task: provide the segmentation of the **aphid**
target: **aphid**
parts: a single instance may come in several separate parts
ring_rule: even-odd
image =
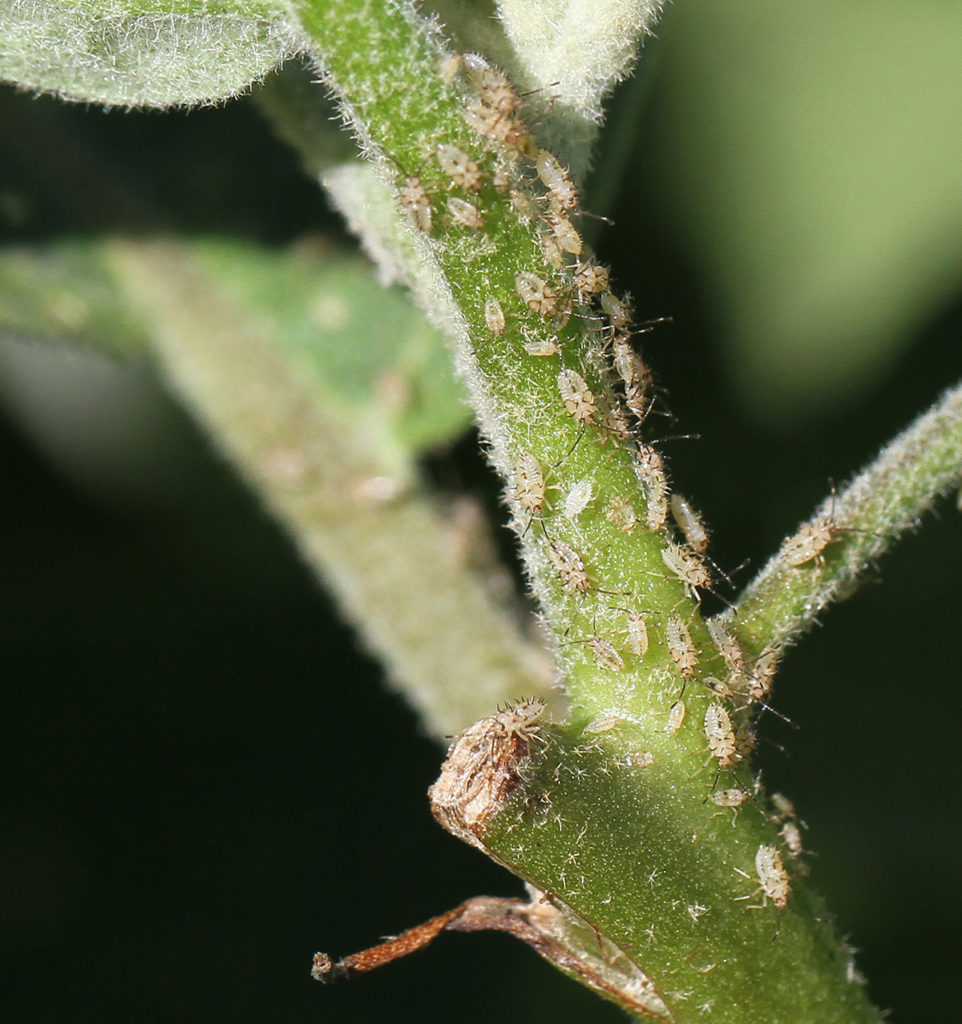
[[[573,286],[580,295],[594,295],[607,291],[609,280],[609,272],[608,268],[593,262],[586,262],[579,266],[573,277]]]
[[[615,395],[603,393],[597,396],[598,410],[597,423],[604,429],[616,437],[623,440],[631,439],[635,433],[624,409]]]
[[[735,638],[728,633],[723,623],[716,619],[708,619],[706,625],[711,639],[724,661],[730,677],[730,681],[738,685],[744,676],[745,672],[745,665],[744,654]]]
[[[664,731],[669,735],[674,735],[680,728],[683,723],[686,713],[686,706],[683,701],[678,700],[670,707],[668,718],[664,727]]]
[[[538,338],[534,340],[525,342],[524,347],[528,355],[539,358],[555,356],[562,353],[556,338]]]
[[[549,558],[561,578],[563,586],[569,591],[577,593],[586,593],[590,588],[590,581],[582,558],[576,551],[563,541],[557,540],[550,540],[547,550]]]
[[[713,803],[719,807],[738,808],[749,799],[749,792],[736,787],[722,790],[718,790],[710,794],[710,798]]]
[[[591,501],[593,488],[592,482],[588,477],[575,483],[568,492],[565,498],[563,513],[565,517],[571,520],[577,519]]]
[[[535,215],[534,207],[531,199],[525,194],[517,190],[513,190],[509,193],[511,208],[525,225],[529,224]]]
[[[566,410],[578,423],[584,426],[593,422],[596,410],[596,403],[595,396],[579,373],[572,369],[564,368],[558,374],[558,389]]]
[[[744,760],[750,757],[755,747],[757,740],[757,734],[754,728],[749,724],[741,724],[735,731],[734,735],[735,741],[735,752],[738,760]]]
[[[607,316],[610,324],[615,330],[619,330],[630,327],[633,317],[633,312],[630,301],[627,297],[619,300],[612,292],[607,292],[601,295],[600,302],[603,310]]]
[[[467,191],[479,191],[482,184],[482,175],[477,163],[456,146],[446,143],[438,144],[436,153],[439,165],[444,172],[449,176],[455,185]]]
[[[483,227],[483,217],[479,209],[471,203],[458,197],[449,197],[447,201],[447,209],[454,223],[476,230]]]
[[[765,649],[754,662],[749,677],[748,697],[752,701],[759,703],[764,703],[770,695],[777,667],[780,650],[776,647],[770,647]]]
[[[754,863],[760,887],[747,896],[736,898],[740,900],[750,899],[758,893],[762,893],[763,901],[761,905],[751,906],[747,909],[764,909],[770,898],[779,913],[787,907],[790,893],[790,879],[785,869],[780,855],[776,847],[762,844],[755,853]],[[739,869],[735,869],[747,877],[751,877]]]
[[[614,671],[623,671],[625,667],[623,658],[609,641],[600,637],[592,637],[588,642],[596,658],[601,665]]]
[[[717,702],[711,702],[706,710],[704,724],[704,729],[711,755],[717,762],[720,770],[731,769],[742,759],[737,746],[735,734],[728,712]]]
[[[689,548],[669,541],[661,551],[662,560],[669,569],[684,585],[689,594],[697,600],[697,589],[711,589],[712,580],[708,569],[699,557]]]
[[[640,612],[635,611],[628,614],[627,634],[629,646],[633,654],[640,659],[644,658],[649,648],[649,639],[646,621]]]
[[[598,734],[607,732],[619,726],[625,719],[619,715],[610,714],[598,716],[591,720],[584,730],[587,734]]]
[[[546,490],[543,471],[541,465],[535,456],[530,453],[525,452],[521,456],[514,468],[514,474],[515,482],[514,486],[515,496],[519,504],[535,518],[540,518],[543,511]]]
[[[399,199],[409,224],[413,227],[426,233],[430,233],[432,226],[432,208],[430,199],[419,177],[408,177],[399,191]]]
[[[774,816],[776,821],[783,821],[796,816],[796,809],[794,804],[789,798],[778,792],[771,793],[770,800],[775,814]]]
[[[564,251],[577,257],[581,255],[583,247],[583,243],[580,235],[566,216],[557,215],[548,217],[548,224],[559,247]]]
[[[467,54],[464,59],[465,65],[472,80],[479,92],[479,98],[484,105],[506,114],[512,114],[520,102],[518,95],[505,74],[491,65],[478,54]]]
[[[519,154],[527,152],[531,142],[531,136],[527,127],[522,121],[483,102],[469,104],[462,112],[465,122],[482,137],[502,145],[514,153]]]
[[[616,496],[611,499],[605,511],[606,519],[622,532],[631,534],[639,522],[636,512],[628,499],[621,496]]]
[[[554,316],[558,314],[557,293],[555,289],[541,278],[530,272],[520,272],[515,275],[515,284],[517,293],[528,306],[536,313],[546,316]]]
[[[537,174],[548,191],[553,202],[561,210],[574,210],[578,205],[578,198],[577,191],[567,171],[560,163],[555,156],[546,150],[540,149],[535,159]]]
[[[504,332],[506,325],[505,315],[502,307],[498,299],[493,296],[489,296],[485,301],[484,310],[484,314],[486,325],[490,333],[494,336],[501,336]]]
[[[456,78],[462,63],[462,57],[459,53],[454,53],[442,59],[439,64],[439,72],[438,76],[440,81],[445,84],[450,84]]]
[[[496,166],[492,176],[492,185],[498,192],[503,194],[507,192],[510,184],[511,166],[507,161],[499,161]]]
[[[818,565],[824,565],[824,552],[835,536],[837,529],[830,520],[822,518],[812,523],[803,524],[796,534],[783,542],[781,548],[782,555],[791,567],[800,567],[813,560]]]
[[[704,555],[707,551],[709,540],[709,536],[701,518],[686,498],[676,492],[671,496],[671,510],[676,523],[684,536],[688,547],[698,555]]]
[[[653,374],[632,346],[629,335],[616,334],[612,340],[612,351],[614,367],[624,386],[626,404],[639,423],[644,423],[652,404],[648,399],[648,395],[653,385]]]
[[[779,833],[783,839],[790,855],[795,858],[800,858],[804,853],[801,832],[798,823],[792,819],[784,823]]]
[[[639,445],[635,467],[636,476],[646,492],[647,501],[646,520],[648,528],[653,531],[658,531],[664,526],[668,516],[668,503],[669,488],[662,458],[659,452],[651,445]]]
[[[672,659],[683,676],[687,679],[693,678],[698,664],[698,652],[693,642],[689,628],[683,620],[677,615],[671,615],[666,624],[666,642]]]
[[[557,270],[561,270],[564,266],[564,258],[563,253],[556,239],[550,235],[543,235],[540,240],[539,243],[546,260],[550,266]]]

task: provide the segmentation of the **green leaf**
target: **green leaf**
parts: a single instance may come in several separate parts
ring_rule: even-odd
[[[212,103],[236,96],[299,50],[297,29],[284,18],[285,5],[274,0],[141,0],[124,4],[110,0],[17,0],[0,6],[0,79],[33,91],[52,93],[63,99],[117,106],[164,107]]]
[[[643,160],[661,160],[655,185],[660,209],[671,211],[673,233],[684,240],[703,276],[727,339],[726,358],[743,397],[758,413],[775,420],[804,416],[846,395],[872,386],[913,342],[919,329],[956,297],[962,281],[962,132],[957,107],[962,84],[962,7],[925,1],[908,8],[891,3],[857,5],[820,1],[806,5],[734,0],[725,4],[669,5],[660,33],[663,42],[657,135],[646,142]]]

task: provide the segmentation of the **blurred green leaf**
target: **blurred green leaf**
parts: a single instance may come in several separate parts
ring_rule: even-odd
[[[168,106],[216,102],[243,91],[299,49],[296,33],[285,19],[286,5],[275,0],[14,0],[0,6],[0,79],[34,91],[52,93],[63,99],[123,106]]]
[[[304,243],[290,250],[272,250],[242,242],[222,239],[184,243],[184,251],[200,261],[234,302],[239,313],[266,327],[272,342],[283,346],[321,401],[343,413],[345,421],[389,445],[405,462],[433,446],[453,440],[469,425],[472,416],[454,379],[444,340],[400,289],[381,289],[364,259],[320,243]],[[0,333],[50,338],[82,343],[116,356],[149,345],[150,325],[143,322],[104,265],[100,244],[77,241],[52,244],[43,248],[10,250],[0,255]]]
[[[756,412],[774,419],[802,415],[805,409],[873,383],[912,341],[917,331],[958,293],[962,278],[962,6],[942,3],[848,5],[822,1],[802,6],[754,0],[731,0],[723,4],[672,5],[664,19],[660,122],[655,143],[661,162],[654,191],[705,277],[728,335],[730,372]]]

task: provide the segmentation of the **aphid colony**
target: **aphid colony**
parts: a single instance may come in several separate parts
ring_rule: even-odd
[[[465,96],[463,120],[482,139],[482,156],[472,156],[453,144],[442,144],[426,155],[447,179],[443,197],[435,200],[419,179],[409,176],[398,194],[412,227],[430,235],[440,214],[455,228],[478,232],[486,227],[479,196],[489,188],[506,196],[512,213],[537,233],[546,268],[519,270],[513,276],[514,294],[479,295],[487,334],[536,359],[557,358],[556,402],[578,427],[578,440],[588,431],[632,450],[637,490],[621,495],[601,494],[590,477],[564,480],[560,469],[572,451],[551,465],[527,450],[515,453],[510,493],[516,504],[516,530],[523,536],[535,522],[544,538],[542,550],[563,594],[580,603],[591,590],[614,596],[611,621],[592,635],[562,642],[582,645],[600,670],[621,674],[648,656],[651,639],[663,645],[681,687],[667,707],[663,727],[666,736],[701,731],[716,772],[707,800],[734,813],[758,795],[757,786],[745,788],[740,777],[755,741],[754,720],[766,707],[780,651],[770,648],[752,660],[720,620],[708,620],[708,644],[692,637],[692,624],[679,611],[657,615],[631,606],[631,595],[602,590],[589,554],[578,542],[580,524],[589,507],[621,533],[631,535],[639,526],[660,535],[661,574],[694,599],[714,586],[707,527],[690,500],[672,491],[660,449],[642,438],[643,427],[660,400],[651,372],[635,345],[635,319],[630,299],[611,291],[608,269],[591,258],[575,225],[581,205],[576,184],[557,156],[538,146],[521,116],[525,103],[504,74],[477,56],[450,56],[440,70],[443,81],[460,83]],[[781,910],[788,901],[788,879],[777,847],[761,846],[754,862],[762,898]],[[572,316],[596,325],[599,342],[588,355],[587,368],[565,366],[561,331]],[[819,563],[833,535],[830,528],[800,533],[785,545],[784,557],[793,568]],[[797,819],[786,813],[777,819],[787,858],[797,865],[801,842]],[[704,712],[693,714],[683,698],[687,686],[698,684],[710,690]],[[717,786],[724,772],[731,783]]]

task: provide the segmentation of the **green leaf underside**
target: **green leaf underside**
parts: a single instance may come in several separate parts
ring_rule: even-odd
[[[126,107],[163,107],[214,103],[238,95],[300,49],[296,28],[284,18],[286,5],[256,0],[241,3],[146,0],[140,3],[105,3],[92,0],[16,0],[0,12],[0,78],[28,90],[51,93],[65,100]]]

